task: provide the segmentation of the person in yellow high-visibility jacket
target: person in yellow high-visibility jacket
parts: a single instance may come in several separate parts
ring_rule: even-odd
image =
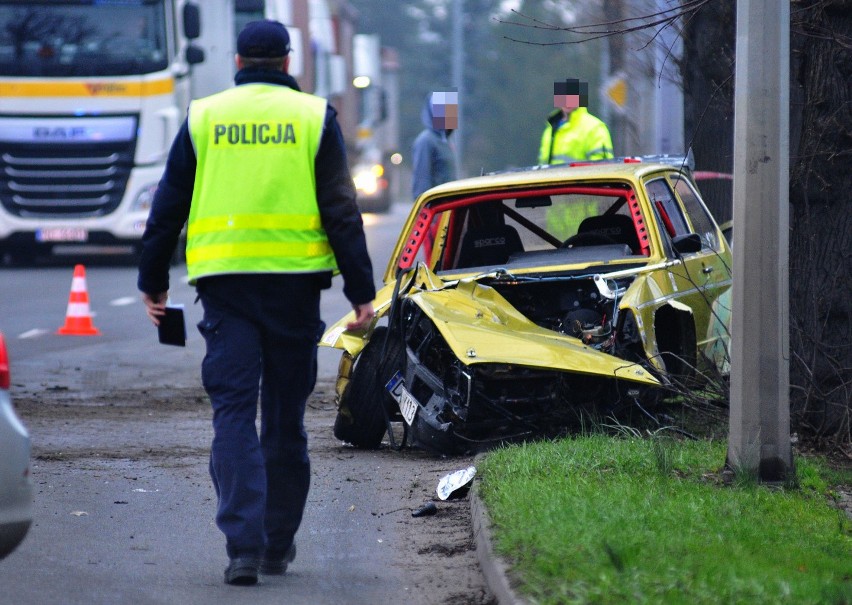
[[[235,87],[193,102],[171,148],[165,170],[156,192],[143,237],[137,284],[150,319],[158,326],[165,313],[169,287],[169,266],[183,226],[187,224],[186,259],[189,283],[195,286],[205,314],[197,327],[207,345],[200,376],[214,414],[209,470],[217,498],[216,524],[224,535],[229,562],[224,574],[225,583],[245,586],[257,584],[258,575],[283,575],[296,556],[295,538],[307,503],[311,473],[304,419],[306,403],[317,379],[317,345],[326,328],[320,316],[321,291],[331,287],[333,273],[340,272],[354,316],[345,328],[363,331],[374,319],[375,288],[364,228],[335,110],[322,98],[302,92],[289,71],[291,38],[285,26],[278,21],[260,20],[247,23],[237,38]]]
[[[548,117],[546,126],[542,135],[539,153],[539,164],[562,164],[577,161],[587,161],[613,158],[613,147],[609,131],[605,123],[588,112],[588,83],[573,79],[554,83],[554,110]]]

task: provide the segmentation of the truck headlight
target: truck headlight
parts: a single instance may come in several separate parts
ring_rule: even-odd
[[[142,188],[137,195],[131,206],[131,211],[149,212],[151,208],[154,197],[158,187],[158,183],[153,183]]]

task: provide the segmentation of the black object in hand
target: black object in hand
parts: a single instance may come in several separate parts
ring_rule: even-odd
[[[186,329],[183,310],[183,307],[172,307],[166,306],[164,315],[160,317],[160,322],[158,326],[158,332],[159,342],[163,344],[178,346],[185,346],[186,340]]]

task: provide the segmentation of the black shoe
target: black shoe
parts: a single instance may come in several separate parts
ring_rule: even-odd
[[[293,543],[285,554],[278,556],[268,553],[264,556],[260,563],[260,573],[264,575],[285,575],[289,563],[295,559],[296,553],[296,547]]]
[[[229,564],[224,573],[224,580],[227,584],[243,586],[247,586],[256,584],[258,579],[258,571],[259,563],[257,558],[251,557],[238,557],[231,559]]]

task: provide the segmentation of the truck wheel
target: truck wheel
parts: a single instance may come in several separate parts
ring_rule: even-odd
[[[401,370],[404,357],[403,342],[394,335],[388,340],[384,357],[382,352],[387,332],[387,327],[377,327],[370,340],[356,360],[350,382],[340,401],[339,409],[334,426],[334,437],[363,449],[376,449],[381,445],[382,439],[387,429],[383,407],[391,417],[396,407],[396,403],[384,387],[396,371]]]

